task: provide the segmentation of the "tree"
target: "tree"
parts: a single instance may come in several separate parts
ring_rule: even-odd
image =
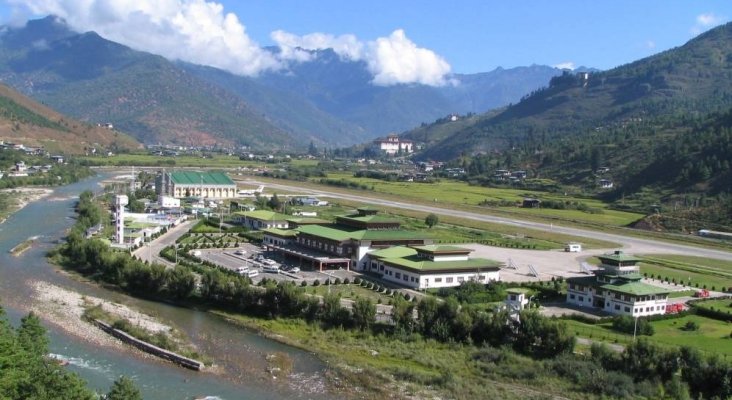
[[[139,390],[135,385],[133,381],[125,376],[120,376],[113,384],[109,392],[104,399],[109,400],[142,400],[143,398]]]
[[[318,154],[318,150],[313,141],[311,141],[308,148],[308,154],[312,156],[317,156]]]
[[[376,306],[368,299],[358,297],[355,302],[352,309],[353,319],[355,326],[362,330],[366,330],[375,322],[376,314]]]
[[[188,269],[184,267],[179,266],[177,267],[166,271],[166,282],[169,292],[175,297],[179,299],[184,299],[190,296],[195,288],[195,278],[192,272]]]
[[[439,223],[439,218],[436,214],[432,213],[428,215],[427,215],[425,219],[425,223],[430,229]]]
[[[268,206],[272,209],[276,211],[280,209],[282,207],[282,203],[280,199],[278,197],[276,193],[272,195],[272,196],[267,203]]]
[[[21,347],[26,351],[36,356],[42,356],[46,354],[48,346],[48,339],[45,330],[41,324],[40,319],[32,312],[21,319],[21,324],[17,331],[17,340]]]

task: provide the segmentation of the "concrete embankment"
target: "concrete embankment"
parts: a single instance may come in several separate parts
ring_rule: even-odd
[[[204,365],[202,362],[188,358],[167,350],[158,347],[144,341],[138,339],[118,329],[116,329],[104,322],[97,320],[93,320],[94,324],[104,331],[126,343],[132,345],[145,352],[170,361],[174,363],[193,370],[201,370]]]

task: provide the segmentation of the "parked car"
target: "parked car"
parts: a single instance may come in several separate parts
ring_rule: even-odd
[[[294,273],[299,273],[301,271],[299,267],[293,267],[288,271]]]
[[[239,249],[237,250],[236,250],[234,254],[239,255],[241,255],[242,256],[247,254],[247,251],[243,249]]]

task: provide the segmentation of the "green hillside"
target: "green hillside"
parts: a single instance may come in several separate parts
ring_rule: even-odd
[[[102,38],[94,32],[81,34],[71,33],[65,25],[52,17],[31,21],[26,27],[7,29],[0,44],[0,71],[8,84],[64,113],[92,123],[110,122],[144,142],[153,143],[161,142],[194,145],[236,144],[268,149],[305,147],[309,139],[290,135],[271,123],[237,96],[218,86],[204,82],[161,57],[137,51]],[[36,46],[39,37],[44,37],[44,46]]]
[[[404,136],[429,144],[419,158],[449,161],[449,165],[466,168],[468,180],[477,184],[502,185],[509,184],[493,178],[496,169],[526,170],[529,178],[547,178],[614,202],[617,208],[663,215],[648,223],[655,228],[671,227],[687,231],[703,227],[729,228],[732,224],[730,194],[732,190],[730,135],[732,121],[732,24],[727,24],[700,35],[683,46],[604,72],[585,74],[566,73],[552,79],[549,86],[536,91],[518,103],[498,111],[451,123],[442,121],[408,132]],[[601,178],[613,182],[613,188],[603,190],[599,184]]]
[[[46,151],[57,153],[82,153],[88,148],[97,148],[101,150],[111,150],[115,152],[122,150],[139,148],[140,144],[132,138],[120,132],[74,120],[28,98],[8,87],[0,84],[0,140],[35,147],[43,146]]]
[[[680,47],[608,71],[588,74],[587,79],[581,74],[568,73],[552,79],[549,86],[537,91],[493,117],[478,120],[475,124],[460,130],[424,153],[423,158],[447,160],[461,155],[507,149],[519,144],[537,149],[559,139],[569,141],[622,128],[632,130],[655,124],[655,119],[683,115],[689,117],[703,116],[714,111],[723,111],[732,104],[732,25],[728,24],[703,34]]]

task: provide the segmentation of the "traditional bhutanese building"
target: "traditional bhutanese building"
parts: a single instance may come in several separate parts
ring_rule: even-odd
[[[669,290],[641,282],[643,277],[639,272],[638,264],[639,259],[625,254],[621,251],[615,251],[614,253],[598,256],[601,263],[598,270],[594,272],[594,276],[570,278],[567,279],[568,288],[567,302],[582,307],[599,309],[611,314],[636,316],[646,316],[666,313]]]
[[[366,271],[379,275],[381,279],[416,289],[422,289],[458,286],[467,281],[474,281],[485,284],[491,281],[499,281],[500,262],[479,258],[470,258],[469,254],[473,250],[454,246],[436,245],[424,245],[422,246],[398,246],[385,249],[372,251],[367,254],[367,266]]]
[[[235,198],[237,195],[237,188],[235,183],[223,172],[206,172],[184,171],[167,172],[163,171],[156,177],[156,191],[158,195],[165,195],[177,198],[196,197],[214,199],[222,199]]]
[[[263,245],[270,250],[276,251],[287,257],[299,259],[306,268],[309,262],[313,269],[321,269],[331,267],[362,270],[366,268],[365,256],[369,251],[396,246],[422,245],[431,244],[432,240],[422,233],[402,229],[398,220],[379,215],[375,209],[363,207],[355,214],[336,217],[336,224],[308,224],[298,223],[296,228],[287,230],[276,226],[264,230]]]
[[[378,139],[373,142],[375,149],[379,151],[382,151],[390,155],[394,155],[398,153],[413,153],[413,142],[405,139],[401,139],[396,135],[390,135],[383,139]]]

